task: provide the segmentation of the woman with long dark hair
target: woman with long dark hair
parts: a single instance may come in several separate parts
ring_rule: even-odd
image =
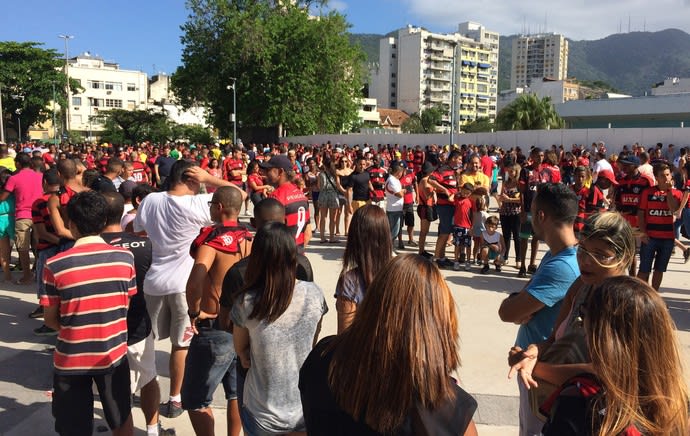
[[[458,326],[455,302],[441,273],[432,261],[415,254],[397,256],[383,268],[372,282],[351,326],[339,335],[325,338],[314,348],[301,369],[299,384],[307,431],[311,435],[434,435],[438,434],[477,435],[472,419],[477,402],[456,384],[450,374],[460,365],[458,350]]]
[[[326,303],[321,289],[313,283],[296,280],[297,252],[294,236],[283,223],[272,222],[265,225],[258,231],[254,240],[245,275],[245,285],[235,298],[231,313],[235,348],[242,367],[248,370],[244,386],[241,413],[244,434],[249,436],[279,434],[304,431],[304,423],[297,384],[299,370],[318,336],[322,317],[327,311]]]
[[[338,334],[346,329],[352,321],[359,305],[364,297],[367,288],[371,283],[376,275],[386,264],[392,256],[392,244],[387,216],[381,207],[366,204],[355,211],[350,225],[352,230],[349,234],[343,259],[343,267],[338,280],[335,293],[338,318]]]

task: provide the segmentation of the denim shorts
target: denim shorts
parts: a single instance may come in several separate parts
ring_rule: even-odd
[[[210,327],[198,327],[198,333],[192,339],[185,362],[185,370],[181,393],[182,399],[182,405],[185,410],[196,410],[208,407],[212,403],[214,391],[222,381],[227,400],[237,399],[237,395],[235,369],[236,355],[233,344],[233,336],[228,332],[214,329]]]
[[[454,205],[440,205],[436,204],[436,209],[439,219],[438,234],[451,234],[453,229],[453,218],[455,210]]]
[[[654,260],[654,272],[666,272],[667,267],[674,247],[674,239],[667,239],[649,238],[649,243],[640,245],[640,259],[639,272],[648,273],[652,271],[652,263]]]

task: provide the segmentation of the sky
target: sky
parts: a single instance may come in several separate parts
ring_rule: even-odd
[[[454,32],[459,22],[470,21],[478,22],[502,35],[521,33],[556,32],[575,40],[601,39],[611,34],[630,31],[656,31],[675,27],[690,33],[690,0],[521,0],[330,0],[324,11],[334,9],[344,14],[351,25],[351,32],[384,34],[410,24],[424,27],[430,31],[440,33]],[[3,22],[0,26],[0,41],[36,41],[63,54],[65,50],[64,40],[57,35],[73,35],[68,44],[70,57],[87,51],[106,60],[120,64],[120,68],[146,71],[149,75],[159,73],[173,73],[179,65],[182,51],[180,26],[186,21],[188,15],[184,0],[19,0],[5,0],[2,7]]]

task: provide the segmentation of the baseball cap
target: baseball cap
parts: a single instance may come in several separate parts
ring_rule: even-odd
[[[637,167],[641,165],[641,161],[640,161],[639,157],[638,157],[634,155],[628,155],[626,156],[621,158],[617,161],[621,164],[633,165]]]
[[[280,168],[286,171],[289,171],[293,170],[293,165],[287,157],[283,155],[275,155],[267,161],[259,163],[260,168],[265,169]]]
[[[612,170],[607,169],[603,169],[597,173],[597,178],[603,178],[609,180],[614,186],[618,186],[618,182],[617,182],[614,174]]]

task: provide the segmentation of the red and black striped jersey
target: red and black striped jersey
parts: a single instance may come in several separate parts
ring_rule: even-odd
[[[374,191],[370,193],[370,197],[372,201],[376,202],[383,201],[384,197],[385,171],[381,168],[373,167],[368,170],[370,177],[370,181]]]
[[[445,165],[430,175],[429,179],[436,182],[442,186],[449,192],[448,197],[445,193],[437,192],[437,205],[454,205],[454,197],[458,189],[457,182],[456,173],[454,169],[446,165]]]
[[[279,201],[285,207],[286,217],[286,226],[293,232],[298,247],[304,247],[305,242],[304,237],[304,232],[310,221],[309,205],[308,200],[300,188],[292,183],[288,182],[281,185],[269,195]]]
[[[615,202],[616,210],[622,214],[630,224],[634,228],[638,227],[637,218],[637,212],[642,192],[655,184],[651,179],[639,173],[630,177],[625,177],[618,180],[619,185],[616,189],[614,201]]]
[[[667,201],[667,195],[673,195],[680,203],[681,193],[678,189],[672,189],[669,191],[661,191],[656,187],[646,188],[640,197],[639,209],[644,211],[644,216],[646,233],[650,238],[665,239],[675,239],[673,224],[674,220],[673,212],[669,209]]]

